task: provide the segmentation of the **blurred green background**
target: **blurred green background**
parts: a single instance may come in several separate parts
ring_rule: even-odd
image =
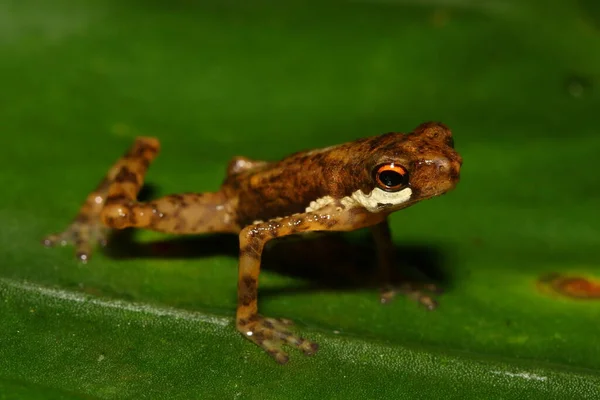
[[[600,398],[600,304],[594,300],[575,300],[538,290],[537,279],[551,272],[592,277],[598,274],[600,189],[595,164],[599,154],[600,5],[592,1],[403,1],[225,2],[82,0],[0,0],[0,189],[0,399],[206,398]],[[164,149],[146,177],[153,197],[175,192],[216,190],[233,155],[275,160],[298,150],[330,145],[389,131],[408,131],[428,119],[449,124],[464,160],[461,183],[453,193],[394,214],[391,222],[395,241],[401,249],[399,263],[425,267],[448,288],[437,311],[429,313],[402,297],[387,307],[379,305],[375,289],[313,286],[302,278],[302,258],[295,274],[268,270],[261,274],[260,311],[266,315],[294,319],[299,333],[320,343],[322,349],[310,359],[292,350],[290,364],[282,367],[236,333],[233,325],[236,279],[235,237],[174,239],[150,232],[119,235],[106,254],[98,251],[87,265],[76,263],[71,248],[45,249],[38,243],[44,235],[64,228],[89,192],[136,135],[159,136]],[[341,273],[352,258],[332,250],[314,260]],[[357,256],[367,264],[373,255],[364,235],[350,236],[362,249]]]

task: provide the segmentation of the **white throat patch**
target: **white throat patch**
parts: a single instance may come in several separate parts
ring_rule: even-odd
[[[355,191],[350,197],[365,208],[370,212],[374,213],[390,207],[394,207],[402,204],[410,200],[412,193],[412,189],[408,187],[397,192],[388,192],[376,187],[372,192],[366,195],[360,190]]]
[[[360,190],[355,191],[352,195],[340,199],[340,205],[347,208],[358,207],[363,207],[372,213],[374,213],[403,204],[411,199],[412,191],[409,187],[397,192],[387,192],[375,187],[373,191],[366,195]],[[308,212],[313,212],[336,202],[336,200],[330,196],[326,196],[312,201],[305,211]]]

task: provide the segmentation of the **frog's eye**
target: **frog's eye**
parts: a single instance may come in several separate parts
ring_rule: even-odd
[[[393,192],[397,191],[408,185],[409,179],[408,169],[400,165],[392,163],[387,163],[377,166],[373,171],[374,179],[377,185],[384,191]]]

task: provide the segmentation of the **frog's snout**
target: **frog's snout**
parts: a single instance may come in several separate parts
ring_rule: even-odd
[[[460,177],[460,170],[462,163],[462,158],[459,156],[455,157],[449,158],[441,158],[436,160],[435,164],[437,167],[437,172],[440,177],[447,176],[451,182],[457,182]]]

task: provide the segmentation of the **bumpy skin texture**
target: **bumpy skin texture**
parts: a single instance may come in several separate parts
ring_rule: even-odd
[[[422,199],[441,194],[450,189],[458,181],[461,158],[453,148],[451,131],[443,125],[435,123],[421,124],[410,136],[400,133],[389,133],[323,149],[297,153],[275,163],[265,163],[230,176],[225,181],[222,190],[230,196],[237,196],[239,200],[237,212],[238,221],[242,226],[257,220],[263,220],[302,212],[311,201],[328,195],[338,199],[349,195],[359,189],[366,194],[373,189],[372,171],[375,166],[390,161],[394,161],[408,168],[411,172],[411,188],[414,194],[412,204]],[[429,164],[439,160],[448,163],[444,167],[450,169],[448,176],[441,176],[438,170]]]
[[[308,355],[317,352],[317,345],[288,331],[289,321],[262,317],[258,313],[257,294],[262,252],[267,242],[280,237],[314,231],[348,231],[369,227],[374,237],[378,253],[378,275],[383,285],[388,282],[393,262],[393,249],[387,218],[390,213],[451,190],[458,181],[462,159],[453,147],[452,133],[445,125],[430,122],[421,125],[409,134],[389,133],[336,146],[294,154],[278,162],[255,161],[242,157],[234,158],[227,167],[227,176],[220,190],[214,193],[191,193],[170,195],[145,203],[136,201],[149,165],[159,152],[159,141],[153,138],[139,137],[128,152],[112,167],[94,192],[90,194],[72,223],[64,232],[48,236],[44,241],[47,246],[70,243],[75,245],[77,257],[86,262],[89,258],[94,242],[105,243],[108,230],[135,227],[176,234],[190,234],[220,232],[239,234],[240,249],[236,327],[244,336],[264,349],[279,363],[287,363],[288,357],[281,346],[288,345],[298,348]],[[433,286],[416,286],[407,282],[398,287],[385,286],[381,296],[381,302],[388,302],[398,293],[406,294],[431,310],[437,305],[428,293],[436,290]],[[379,165],[402,165],[410,178],[397,189],[381,186],[374,174]]]

